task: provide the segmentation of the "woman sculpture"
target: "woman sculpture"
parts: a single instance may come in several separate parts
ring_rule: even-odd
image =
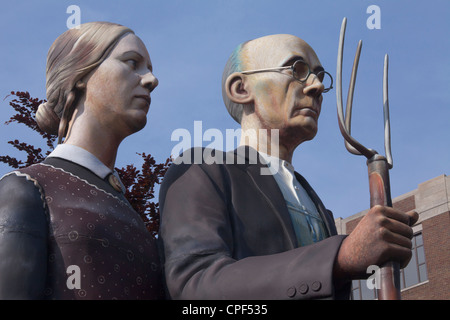
[[[155,243],[140,217],[124,197],[124,189],[114,169],[118,148],[123,139],[145,127],[150,101],[150,93],[159,83],[153,74],[150,57],[144,44],[129,28],[108,22],[94,22],[81,25],[79,29],[70,29],[57,38],[48,52],[46,77],[47,101],[39,107],[36,117],[39,126],[46,132],[58,135],[58,146],[42,163],[8,173],[0,181],[0,299],[162,299],[160,267]]]

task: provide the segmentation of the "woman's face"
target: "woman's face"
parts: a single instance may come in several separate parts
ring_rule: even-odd
[[[96,120],[100,128],[125,137],[140,130],[145,126],[150,103],[150,92],[158,85],[158,81],[152,73],[152,66],[149,54],[144,44],[136,35],[129,33],[122,38],[108,56],[88,77],[86,85],[85,111]]]

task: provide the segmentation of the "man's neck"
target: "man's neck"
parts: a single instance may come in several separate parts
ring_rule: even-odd
[[[242,128],[240,146],[248,146],[260,152],[262,152],[270,156],[279,158],[286,161],[290,163],[292,162],[292,158],[295,147],[291,150],[285,146],[279,140],[279,135],[277,129],[268,130],[262,129],[257,130],[253,129],[246,129]]]

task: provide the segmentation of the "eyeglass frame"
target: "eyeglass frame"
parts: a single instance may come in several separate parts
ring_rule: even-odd
[[[323,94],[333,89],[333,82],[334,84],[333,78],[330,73],[324,70],[322,70],[316,73],[312,71],[311,70],[309,64],[305,62],[306,61],[299,59],[301,60],[296,60],[291,66],[279,67],[267,68],[242,71],[238,72],[242,74],[247,74],[261,72],[276,71],[290,69],[292,70],[292,77],[296,80],[302,83],[305,83],[308,79],[311,74],[315,74],[317,78],[320,73],[322,73],[326,74],[330,77],[331,81],[330,87],[323,90]],[[294,65],[298,62],[300,62],[305,64],[308,68],[308,73],[304,80],[298,79],[294,76]]]

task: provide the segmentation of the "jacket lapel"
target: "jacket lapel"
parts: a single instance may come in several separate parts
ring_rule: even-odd
[[[248,146],[242,146],[235,150],[236,159],[241,160],[239,163],[243,163],[245,161],[245,170],[252,180],[256,188],[268,205],[272,210],[279,220],[283,228],[291,243],[292,249],[298,247],[294,229],[293,228],[291,220],[286,204],[285,200],[280,190],[276,181],[272,175],[261,175],[261,169],[268,170],[267,165],[260,162],[259,155],[256,160],[248,157],[250,149]],[[241,158],[245,156],[245,159]]]
[[[296,172],[295,173],[297,179],[306,191],[316,206],[327,228],[328,236],[336,235],[337,232],[333,216],[332,217],[331,211],[327,210],[320,199],[316,193],[303,176]]]

